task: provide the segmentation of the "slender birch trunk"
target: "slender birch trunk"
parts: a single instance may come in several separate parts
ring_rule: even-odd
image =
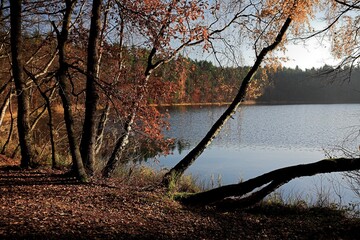
[[[222,128],[225,124],[232,116],[240,105],[244,98],[246,94],[248,86],[252,78],[256,72],[266,55],[277,47],[281,41],[291,22],[291,18],[287,18],[273,43],[267,47],[263,48],[256,60],[254,64],[245,77],[242,82],[238,93],[231,104],[215,123],[211,128],[206,135],[193,150],[188,153],[181,161],[168,172],[165,175],[163,179],[163,184],[168,187],[173,187],[182,175],[203,152],[206,148],[220,132]]]

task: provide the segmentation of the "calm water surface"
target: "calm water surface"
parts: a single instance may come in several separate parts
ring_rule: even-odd
[[[326,153],[342,147],[358,152],[360,141],[354,137],[359,133],[360,125],[360,104],[335,104],[333,105],[280,105],[246,106],[239,110],[234,117],[226,125],[220,134],[201,156],[190,168],[187,172],[197,177],[207,183],[211,183],[211,178],[217,183],[220,178],[223,185],[237,182],[248,179],[278,168],[292,165],[315,162],[326,157]],[[212,125],[225,110],[225,106],[197,107],[176,107],[160,109],[170,113],[170,119],[171,129],[165,133],[167,137],[175,138],[184,143],[168,156],[159,158],[160,162],[154,167],[161,168],[171,168],[180,160],[200,141]],[[300,195],[311,200],[312,196],[321,189],[330,193],[334,201],[354,202],[359,201],[353,195],[341,174],[323,174],[315,177],[307,177],[294,180],[282,187],[280,191],[287,195]],[[344,196],[340,199],[338,193]]]

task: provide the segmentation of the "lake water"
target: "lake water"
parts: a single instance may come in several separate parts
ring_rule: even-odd
[[[201,156],[189,169],[186,173],[190,173],[204,182],[215,187],[220,181],[222,185],[234,183],[251,178],[275,169],[292,165],[315,162],[327,157],[326,153],[341,155],[340,151],[333,151],[342,147],[359,154],[360,139],[356,138],[360,128],[360,104],[334,104],[332,105],[265,105],[248,106],[242,107],[226,125],[220,134]],[[160,109],[170,113],[170,119],[171,129],[165,133],[167,137],[175,138],[182,142],[171,155],[158,157],[159,163],[153,166],[157,168],[171,168],[189,152],[202,138],[211,126],[225,110],[227,106],[193,106],[191,107],[173,107]],[[360,201],[352,192],[342,174],[323,174],[313,177],[307,177],[294,180],[283,186],[279,191],[286,196],[300,196],[314,202],[315,196],[320,190],[330,195],[333,201],[345,203]]]

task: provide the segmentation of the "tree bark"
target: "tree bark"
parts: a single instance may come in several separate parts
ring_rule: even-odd
[[[124,128],[124,132],[122,136],[118,139],[110,157],[104,169],[103,170],[103,176],[106,177],[111,177],[112,174],[116,168],[119,163],[119,159],[121,156],[123,152],[129,141],[129,136],[132,130],[132,125],[135,119],[136,113],[135,109],[125,123]]]
[[[49,119],[48,122],[50,136],[51,152],[52,152],[51,156],[52,169],[56,169],[58,167],[57,160],[57,153],[55,139],[54,135],[54,131],[53,116],[51,106],[51,102],[50,98],[46,98],[46,104],[47,106]],[[50,97],[52,95],[51,93]],[[55,91],[55,86],[54,89]]]
[[[336,159],[325,159],[314,163],[297,165],[278,169],[264,174],[241,183],[229,185],[192,195],[180,199],[184,204],[195,205],[207,205],[212,204],[220,206],[224,206],[247,207],[256,204],[269,194],[282,185],[293,179],[306,176],[312,176],[318,174],[325,173],[338,172],[351,171],[360,169],[360,158],[354,158],[348,159],[346,158],[340,158]],[[242,198],[243,196],[251,192],[258,188],[262,188],[254,192],[249,196]]]
[[[70,152],[72,157],[73,165],[73,170],[76,176],[80,181],[85,182],[87,181],[87,175],[81,157],[79,145],[76,138],[74,126],[74,119],[72,111],[72,103],[70,97],[70,88],[69,84],[67,80],[66,74],[68,70],[68,66],[66,62],[66,46],[69,32],[71,15],[76,1],[66,0],[66,7],[61,32],[57,31],[58,39],[59,61],[59,68],[56,74],[57,79],[59,83],[59,94],[61,98],[64,111],[64,118],[67,131],[67,135],[69,143]],[[54,25],[55,29],[57,27]]]
[[[9,129],[7,138],[2,148],[1,153],[1,154],[5,154],[6,150],[7,147],[10,142],[12,134],[13,134],[14,123],[14,119],[12,109],[11,100],[12,100],[10,96],[9,106],[8,109],[9,107],[10,119],[10,129]]]
[[[105,108],[104,108],[99,121],[98,124],[96,136],[96,143],[95,150],[95,154],[97,154],[99,153],[103,143],[104,133],[105,127],[108,120],[108,116],[110,112],[110,105],[109,100],[106,104]]]
[[[82,138],[80,147],[81,151],[81,155],[86,169],[88,173],[92,175],[94,171],[95,156],[96,136],[96,120],[97,106],[99,97],[96,83],[99,61],[98,62],[99,56],[98,50],[99,48],[99,39],[101,23],[100,15],[101,9],[102,0],[94,0],[92,10],[91,22],[89,38],[87,54],[87,73],[86,90],[85,113],[85,117],[83,125]]]
[[[220,132],[222,128],[235,112],[243,100],[246,94],[248,86],[253,76],[256,72],[266,55],[277,47],[281,41],[287,30],[291,22],[291,17],[287,18],[273,43],[267,47],[263,48],[256,60],[254,64],[245,77],[242,82],[238,93],[230,105],[211,128],[204,138],[200,141],[198,145],[191,151],[175,166],[167,173],[165,175],[163,179],[163,184],[170,188],[175,185],[179,178],[180,178],[187,168],[189,168],[194,161],[199,157],[206,148]]]
[[[30,167],[34,156],[34,153],[29,121],[30,117],[29,115],[30,103],[30,99],[29,86],[26,85],[26,80],[24,79],[22,54],[21,52],[23,48],[21,27],[22,23],[22,0],[14,0],[10,2],[10,13],[11,35],[11,47],[12,65],[12,69],[13,77],[16,89],[17,97],[17,114],[17,124],[19,139],[21,150],[21,167],[26,168]]]
[[[4,101],[0,107],[0,128],[1,128],[4,117],[5,117],[6,111],[10,103],[10,99],[12,96],[11,91],[10,89],[8,93],[5,97]]]
[[[102,173],[104,177],[110,177],[116,168],[119,162],[119,158],[122,154],[126,147],[129,142],[129,137],[132,131],[132,126],[135,120],[140,103],[144,97],[144,92],[147,86],[148,81],[153,70],[153,65],[151,64],[152,58],[154,55],[154,50],[149,57],[148,67],[145,73],[145,77],[144,81],[143,86],[139,86],[137,91],[136,91],[138,98],[131,108],[131,112],[128,116],[126,121],[124,125],[124,133],[117,141],[110,157]]]

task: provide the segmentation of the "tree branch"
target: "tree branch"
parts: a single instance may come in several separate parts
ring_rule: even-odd
[[[347,2],[338,0],[336,0],[334,1],[342,5],[346,6],[350,8],[356,9],[360,9],[360,5],[359,7],[358,5],[360,2],[358,1],[353,4],[348,4]]]

